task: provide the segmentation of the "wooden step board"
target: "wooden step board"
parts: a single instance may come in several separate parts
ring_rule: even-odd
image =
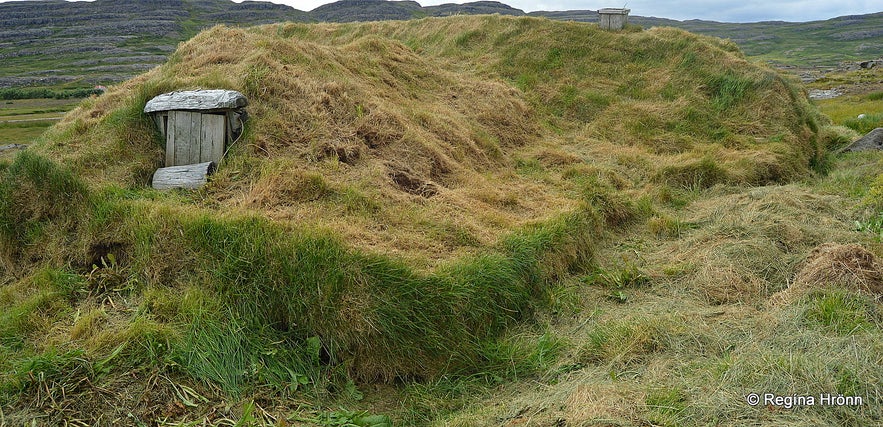
[[[204,185],[207,181],[207,177],[215,171],[216,167],[215,162],[205,162],[203,163],[175,166],[157,169],[153,176],[152,183],[153,188],[162,190],[176,188],[196,189]]]

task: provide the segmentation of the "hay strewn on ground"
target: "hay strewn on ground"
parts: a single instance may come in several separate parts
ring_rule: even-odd
[[[872,253],[861,246],[853,244],[847,245],[832,243],[827,243],[817,247],[809,254],[802,267],[788,288],[773,296],[772,301],[776,303],[788,303],[814,290],[827,289],[839,289],[862,292],[876,299],[880,299],[883,294],[883,263]]]

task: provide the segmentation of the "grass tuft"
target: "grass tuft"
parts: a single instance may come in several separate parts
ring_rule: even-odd
[[[28,231],[34,231],[40,224],[62,216],[72,209],[78,209],[87,199],[87,190],[85,184],[67,169],[59,167],[46,159],[26,151],[19,154],[14,161],[4,172],[0,186],[0,232],[6,245],[20,245],[28,243],[27,237]]]
[[[879,322],[874,313],[876,311],[873,305],[868,303],[864,298],[841,292],[830,292],[809,297],[809,306],[804,313],[804,318],[808,323],[836,333],[842,335],[849,335],[857,333],[869,328],[874,328],[874,324]]]
[[[851,118],[843,121],[843,125],[861,134],[866,134],[877,128],[883,127],[883,113],[870,113],[865,115],[861,118]]]

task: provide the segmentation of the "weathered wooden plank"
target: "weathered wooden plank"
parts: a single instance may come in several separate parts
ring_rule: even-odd
[[[170,127],[174,125],[174,136],[175,140],[174,157],[173,163],[166,166],[175,166],[189,164],[194,162],[190,162],[191,132],[191,117],[193,113],[186,111],[172,111],[170,118]]]
[[[176,133],[174,125],[175,112],[169,112],[168,123],[166,130],[166,149],[165,166],[173,166],[175,163],[175,153],[176,147],[175,140],[176,142],[175,135]]]
[[[214,172],[216,166],[214,162],[205,162],[203,163],[166,167],[158,169],[153,175],[152,184],[153,188],[162,190],[176,188],[194,189],[203,186],[207,181],[207,177]]]
[[[229,122],[228,115],[218,115],[220,116],[215,116],[218,121],[215,126],[215,139],[213,144],[211,157],[213,161],[218,162],[222,159],[226,147],[228,134],[227,129]]]
[[[204,114],[202,120],[202,131],[201,156],[201,161],[213,161],[218,162],[222,153],[216,154],[220,151],[218,147],[223,145],[223,141],[225,120],[223,115],[209,114]]]
[[[235,109],[244,107],[248,104],[247,100],[240,92],[229,90],[214,89],[212,90],[202,90],[173,92],[162,94],[152,99],[146,103],[144,110],[145,113],[160,111],[185,110],[210,110]]]
[[[211,157],[211,152],[214,136],[214,130],[212,127],[212,120],[210,115],[203,115],[200,132],[200,161],[214,161]]]
[[[200,145],[201,147],[202,131],[202,120],[203,114],[195,112],[190,114],[190,144],[189,157],[186,163],[182,164],[195,164],[203,162],[200,158],[201,154]]]

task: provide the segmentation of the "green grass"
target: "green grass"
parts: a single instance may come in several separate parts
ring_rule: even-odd
[[[364,378],[429,375],[442,369],[474,369],[484,363],[481,354],[482,341],[500,333],[505,327],[528,316],[543,301],[545,280],[562,269],[578,268],[597,222],[591,211],[526,229],[505,240],[499,249],[476,258],[452,264],[431,275],[419,274],[396,261],[347,249],[334,238],[316,232],[286,233],[262,219],[250,218],[220,221],[206,216],[183,220],[183,243],[202,256],[193,260],[203,266],[204,279],[219,294],[233,319],[240,318],[241,329],[229,323],[221,329],[209,319],[187,335],[185,353],[233,357],[220,365],[197,369],[194,377],[212,379],[231,391],[240,388],[239,371],[229,367],[247,364],[273,336],[262,344],[239,341],[237,331],[249,331],[259,337],[271,330],[296,341],[318,335],[333,364],[351,360],[373,360],[372,365],[352,367]],[[10,250],[18,246],[23,254],[40,249],[27,247],[47,231],[103,233],[102,223],[115,227],[126,226],[125,220],[115,218],[124,201],[106,200],[113,194],[92,194],[67,172],[30,153],[22,153],[8,169],[1,188],[6,202],[0,208],[4,241]],[[95,293],[122,292],[130,279],[145,273],[112,269],[115,257],[107,256],[89,275]],[[151,246],[167,244],[155,241],[140,243],[123,241],[120,246],[144,245],[141,254],[151,254]],[[549,255],[559,257],[564,264],[543,265],[538,262]],[[147,265],[143,260],[128,260],[135,265]],[[12,202],[33,196],[32,202]],[[73,253],[76,260],[89,255]],[[460,307],[462,312],[452,312],[449,307]]]
[[[815,101],[821,112],[825,114],[837,125],[845,126],[863,134],[883,125],[883,115],[879,112],[883,107],[883,92],[880,92],[880,78],[883,73],[880,68],[873,69],[830,73],[823,78],[813,82],[809,86],[816,89],[828,89],[838,87],[855,88],[852,93],[834,98]]]
[[[483,352],[488,361],[482,372],[488,379],[491,384],[507,381],[513,381],[519,378],[529,378],[545,371],[554,366],[568,344],[566,340],[549,331],[538,336],[532,333],[528,334],[517,334],[513,336],[508,336],[486,344]]]
[[[5,89],[0,89],[0,100],[46,99],[71,99],[84,98],[93,95],[97,95],[104,92],[100,90],[91,88],[65,89],[33,88],[7,88]]]
[[[0,123],[0,145],[15,144],[21,144],[26,145],[31,143],[41,136],[46,130],[58,121],[53,120],[51,121],[40,121],[10,124],[8,123]]]
[[[686,420],[681,418],[681,414],[684,413],[688,404],[686,393],[682,390],[678,388],[661,388],[656,390],[652,390],[648,395],[645,402],[647,406],[653,414],[650,418],[652,422],[662,425],[674,425],[681,424]]]
[[[189,226],[189,237],[198,252],[209,254],[207,271],[214,271],[212,279],[248,322],[278,328],[299,325],[291,332],[298,336],[317,333],[333,361],[372,360],[372,364],[355,370],[367,378],[432,374],[443,367],[474,369],[483,363],[479,353],[482,339],[496,335],[514,321],[526,318],[542,299],[544,278],[555,271],[538,263],[548,248],[565,248],[561,255],[568,263],[577,262],[586,242],[574,239],[573,232],[585,233],[593,228],[592,217],[574,216],[518,234],[504,242],[500,252],[487,254],[472,260],[453,264],[430,276],[423,276],[396,262],[347,250],[339,242],[320,235],[283,235],[272,227],[254,219],[229,222],[201,219]],[[365,334],[359,330],[368,325],[378,332]],[[402,352],[386,353],[388,348],[399,348]],[[449,307],[461,307],[460,313],[451,312]],[[354,289],[361,289],[357,295],[351,295]]]
[[[0,102],[0,117],[37,114],[46,113],[66,112],[72,109],[82,100],[78,99],[56,99],[37,98],[33,99],[28,99],[8,100]]]
[[[731,107],[746,97],[756,84],[755,82],[747,78],[730,73],[715,76],[710,79],[707,85],[706,89],[712,97],[712,105],[718,112],[723,111]]]
[[[41,387],[45,387],[61,397],[62,386],[72,383],[82,377],[89,378],[94,378],[95,374],[89,361],[84,358],[82,350],[75,350],[64,352],[55,349],[51,349],[42,354],[24,359],[15,367],[11,380],[3,384],[3,391],[10,393],[20,393],[26,391],[33,391]]]
[[[528,375],[550,365],[562,344],[553,337],[540,338],[538,347],[524,340],[494,342],[496,334],[544,304],[543,283],[551,272],[537,260],[565,247],[561,256],[567,263],[585,249],[569,246],[577,229],[594,230],[591,213],[584,219],[570,218],[518,232],[501,245],[500,252],[456,263],[426,277],[394,261],[349,250],[333,239],[316,234],[286,235],[263,220],[247,219],[220,222],[206,218],[183,219],[183,243],[202,255],[209,287],[177,304],[156,293],[136,318],[121,331],[93,337],[94,352],[59,359],[51,352],[36,360],[58,369],[45,375],[62,375],[45,380],[50,387],[68,387],[68,360],[78,361],[91,378],[139,366],[176,366],[174,370],[236,398],[259,390],[283,397],[305,392],[320,395],[351,382],[341,369],[347,365],[359,379],[434,375],[442,369],[467,372],[487,369],[504,377]],[[92,200],[69,213],[79,216],[81,232],[97,233],[96,225],[112,219],[123,200],[100,200],[113,193],[93,195],[42,159],[24,152],[7,171],[6,195],[34,191],[43,195],[38,200],[50,206],[57,195]],[[115,256],[102,257],[105,267],[95,267],[85,276],[49,272],[47,277],[65,292],[41,294],[4,312],[4,336],[12,340],[34,330],[22,320],[48,303],[59,304],[58,294],[75,300],[130,295],[138,289],[123,284],[149,273],[123,269],[113,275]],[[33,237],[26,231],[38,225],[48,230],[58,225],[77,228],[56,212],[44,212],[23,222],[25,213],[7,204],[4,210],[6,239],[21,242]],[[13,394],[29,394],[35,385],[18,376],[10,377],[5,387]],[[362,295],[352,296],[354,276],[367,288]],[[150,319],[185,322],[187,326],[165,326]],[[36,174],[50,178],[40,182],[19,179]],[[128,259],[130,265],[147,265],[143,261]],[[33,372],[30,361],[19,372]],[[93,328],[87,321],[78,336]],[[155,249],[143,248],[140,253],[147,257]],[[359,366],[359,360],[372,362]]]
[[[320,361],[321,343],[315,337],[299,342],[295,342],[269,327],[250,329],[241,325],[236,313],[222,312],[220,316],[204,312],[189,320],[188,330],[179,342],[175,342],[168,358],[180,367],[187,375],[209,386],[216,386],[236,397],[252,391],[257,384],[282,395],[291,395],[304,388],[319,390],[326,385]]]
[[[67,170],[57,167],[49,161],[26,151],[18,155],[15,160],[4,172],[0,185],[0,241],[5,250],[13,253],[41,238],[45,226],[70,214],[76,214],[78,208],[82,207],[87,198],[85,184]],[[71,222],[74,217],[68,217]]]
[[[859,117],[847,119],[843,121],[843,125],[857,131],[862,134],[865,134],[877,128],[883,127],[883,113],[871,113],[869,114],[865,114],[860,119]]]
[[[842,293],[830,293],[816,296],[810,300],[810,306],[803,315],[807,322],[825,330],[829,330],[842,335],[849,335],[870,329],[874,329],[875,315],[875,308],[862,298]]]
[[[667,346],[667,334],[670,329],[669,320],[662,318],[633,318],[615,322],[606,322],[596,325],[591,330],[579,351],[579,362],[608,365],[617,369],[640,363],[651,354],[665,350]]]
[[[848,96],[825,100],[820,100],[816,101],[821,111],[831,118],[834,123],[849,127],[863,134],[871,130],[875,127],[883,126],[881,123],[881,113],[875,113],[883,107],[883,101],[877,100],[868,100],[864,98],[853,96]],[[857,119],[860,114],[865,114],[865,119]]]
[[[586,284],[594,286],[602,286],[611,290],[607,296],[609,300],[625,303],[629,301],[629,293],[635,288],[639,288],[650,283],[650,278],[634,266],[627,266],[626,268],[611,271],[599,268],[583,279]]]

